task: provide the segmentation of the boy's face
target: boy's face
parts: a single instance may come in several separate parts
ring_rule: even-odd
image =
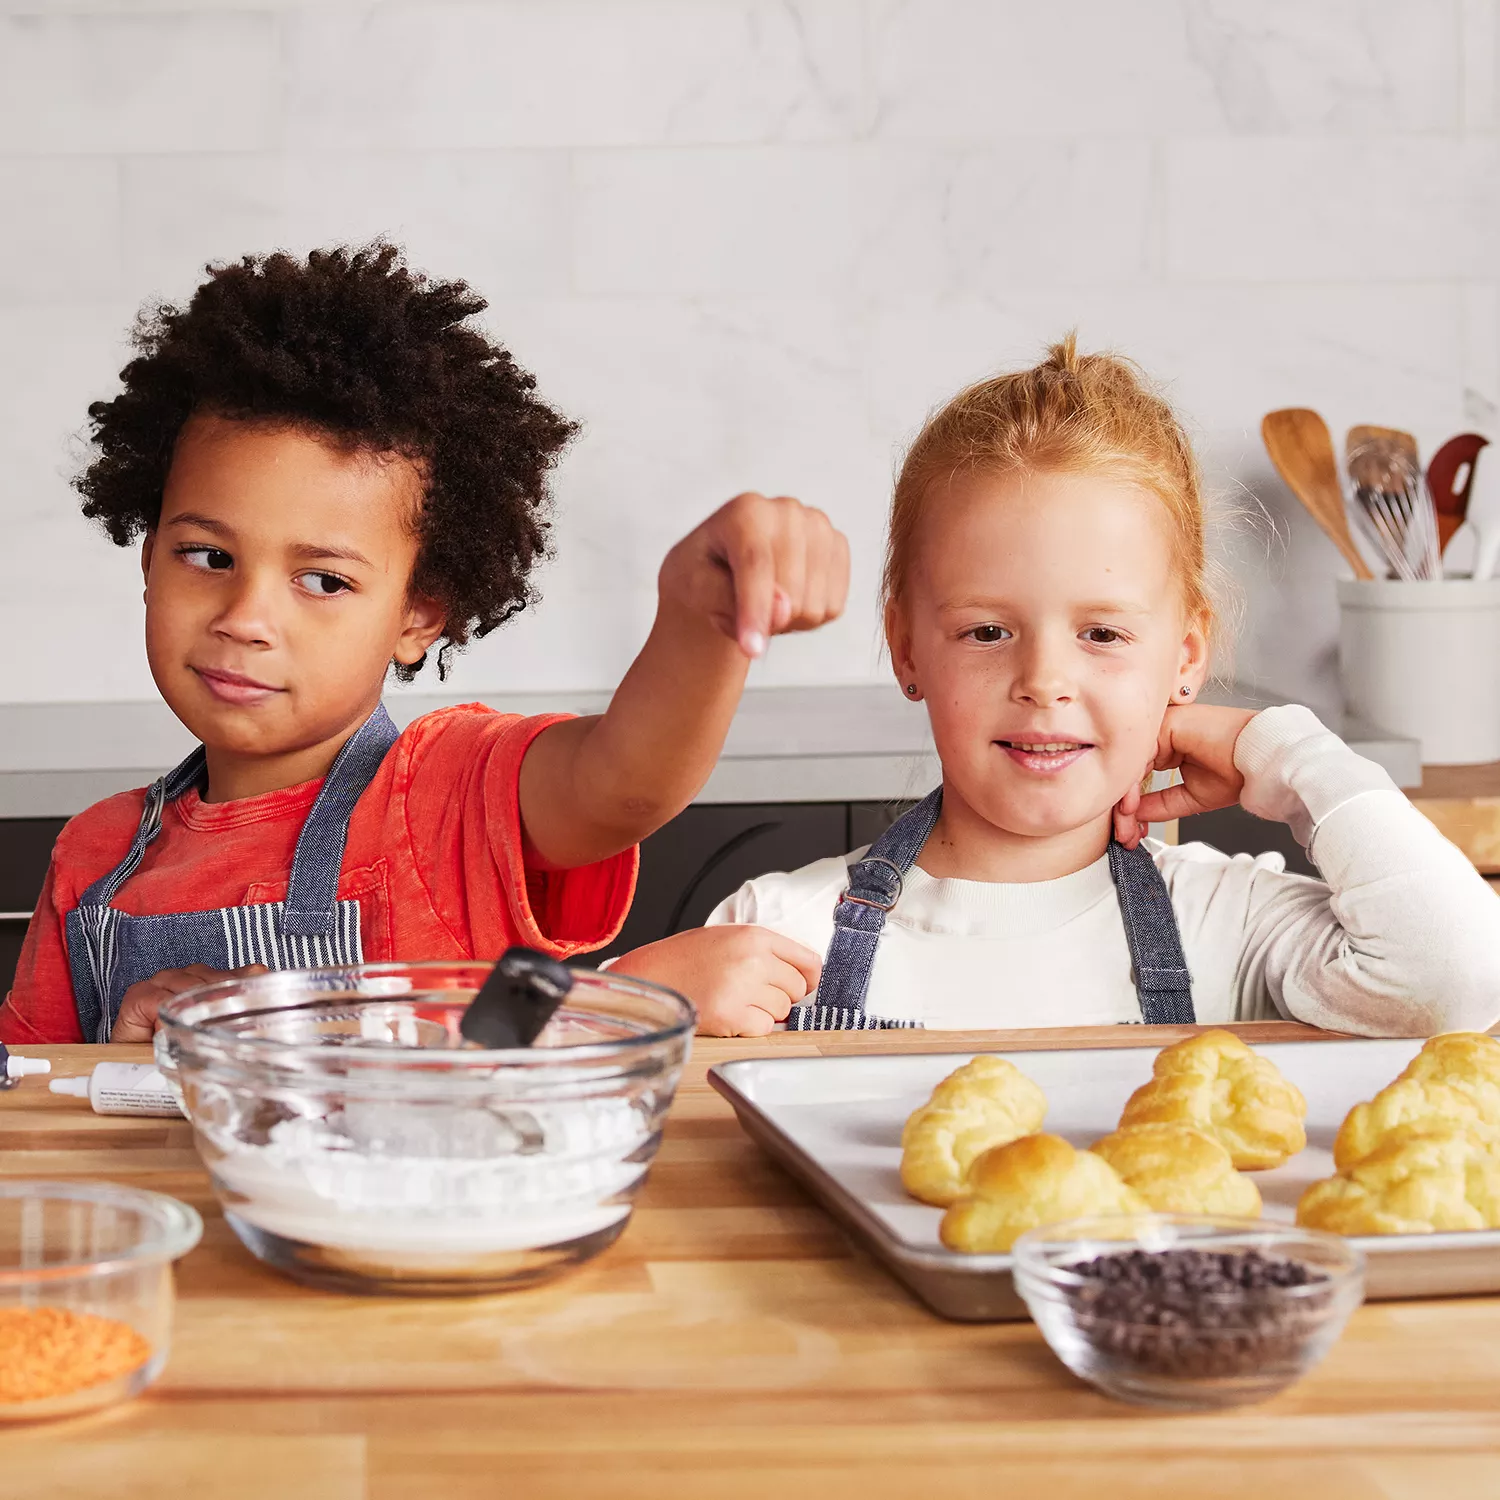
[[[347,452],[306,430],[197,414],[181,430],[165,486],[160,522],[144,546],[147,653],[155,683],[175,714],[213,753],[244,759],[295,757],[346,737],[376,707],[390,660],[416,662],[442,631],[441,609],[408,593],[419,546],[413,524],[423,492],[419,472],[408,459]]]
[[[888,619],[894,663],[903,681],[917,683],[928,708],[946,785],[989,824],[1021,837],[1043,838],[1084,828],[1105,817],[1152,761],[1165,711],[1183,683],[1200,686],[1207,668],[1206,640],[1183,616],[1180,587],[1172,572],[1168,521],[1159,498],[1097,474],[957,475],[930,501],[918,527],[918,550],[905,598]]]

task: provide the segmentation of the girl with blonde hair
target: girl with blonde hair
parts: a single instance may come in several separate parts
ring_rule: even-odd
[[[748,1035],[772,1029],[1030,1027],[1149,1021],[1227,1022],[1283,1017],[1360,1035],[1424,1035],[1451,1028],[1486,1029],[1500,1019],[1500,902],[1468,862],[1410,803],[1383,769],[1357,755],[1301,705],[1253,711],[1202,704],[1214,629],[1200,472],[1181,422],[1130,361],[1079,353],[1071,336],[1035,367],[968,387],[928,420],[908,452],[894,491],[882,592],[891,662],[902,693],[927,707],[943,783],[867,849],[752,880],[718,907],[706,927],[627,954],[618,968],[680,985],[699,1003],[704,1031]],[[1279,855],[1225,855],[1201,843],[1172,848],[1144,838],[1145,825],[1235,804],[1289,826],[1323,878],[1287,873]],[[1143,773],[1177,770],[1180,783],[1143,794]]]

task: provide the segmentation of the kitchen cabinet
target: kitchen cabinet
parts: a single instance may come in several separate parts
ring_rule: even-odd
[[[1246,853],[1254,855],[1275,852],[1283,856],[1286,870],[1316,877],[1317,871],[1286,825],[1258,818],[1237,806],[1178,820],[1176,841],[1180,843],[1203,842],[1227,854]]]
[[[716,905],[747,880],[769,871],[793,869],[817,859],[846,852],[850,813],[847,804],[810,804],[712,804],[692,806],[641,845],[641,870],[636,899],[622,932],[601,956],[608,957],[702,924]]]
[[[0,993],[9,990],[30,916],[40,895],[53,844],[66,819],[59,818],[0,819]]]
[[[832,803],[794,803],[786,804],[701,804],[692,806],[642,844],[640,878],[635,903],[619,938],[600,955],[608,957],[702,924],[715,906],[749,879],[771,871],[795,869],[814,860],[839,855],[867,839],[853,835],[852,825],[863,829],[895,814],[880,805]]]

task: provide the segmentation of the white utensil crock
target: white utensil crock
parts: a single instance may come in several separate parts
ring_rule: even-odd
[[[1339,580],[1341,681],[1346,710],[1371,726],[1420,740],[1424,764],[1470,764],[1500,760],[1500,579],[1457,579],[1424,582]]]

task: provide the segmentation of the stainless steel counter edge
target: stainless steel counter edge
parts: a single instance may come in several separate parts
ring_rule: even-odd
[[[722,758],[697,801],[708,803],[891,801],[918,796],[937,784],[939,772],[924,710],[905,701],[891,683],[750,688],[733,723]],[[145,785],[191,749],[191,739],[163,703],[123,702],[0,705],[0,818],[66,817],[117,791]],[[433,709],[477,700],[506,713],[600,712],[609,699],[605,693],[437,695],[392,692],[386,704],[401,727]],[[1385,767],[1401,786],[1416,786],[1422,777],[1418,742],[1380,733],[1322,709],[1322,717],[1358,751]],[[1235,690],[1221,699],[1259,707],[1272,700]]]

